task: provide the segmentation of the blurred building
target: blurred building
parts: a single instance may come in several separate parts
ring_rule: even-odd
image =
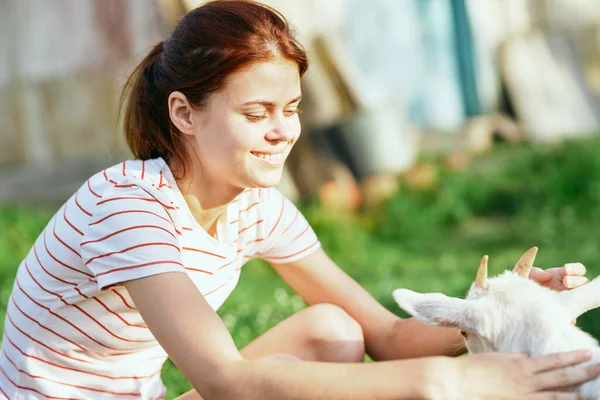
[[[263,0],[278,9],[293,23],[311,58],[311,67],[304,80],[304,128],[312,138],[298,151],[303,157],[334,158],[328,177],[306,178],[321,173],[291,160],[292,175],[306,180],[302,194],[324,179],[339,176],[340,159],[358,180],[380,173],[400,173],[414,163],[428,135],[442,135],[452,140],[467,136],[474,148],[487,149],[490,136],[507,127],[492,117],[501,113],[514,121],[525,136],[534,141],[554,140],[559,137],[588,135],[600,129],[600,50],[600,1],[589,0]],[[0,201],[20,199],[21,195],[61,200],[94,171],[128,156],[117,121],[118,96],[123,81],[135,63],[157,41],[164,38],[182,13],[205,2],[200,0],[0,0],[0,135]],[[56,175],[63,185],[45,186]]]

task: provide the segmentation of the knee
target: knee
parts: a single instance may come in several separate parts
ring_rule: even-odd
[[[320,304],[309,307],[309,310],[311,322],[307,328],[309,340],[314,344],[323,361],[342,362],[360,362],[364,360],[365,350],[363,331],[359,323],[355,320],[341,308],[330,304]]]

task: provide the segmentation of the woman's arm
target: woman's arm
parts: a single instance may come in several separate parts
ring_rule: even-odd
[[[501,395],[505,398],[526,398],[536,393],[583,382],[597,377],[600,372],[596,367],[564,369],[564,366],[587,361],[591,357],[573,352],[530,359],[519,355],[506,354],[461,358],[436,357],[373,363],[343,363],[289,362],[265,359],[247,360],[242,358],[225,326],[186,274],[181,272],[169,272],[129,281],[124,283],[146,324],[175,363],[204,400],[255,399],[275,398],[283,400],[310,399],[412,399],[495,398]],[[538,399],[555,398],[548,392],[548,397],[538,395]]]
[[[243,360],[226,327],[185,273],[166,273],[126,282],[125,285],[148,327],[171,358],[201,396],[205,399],[263,399],[267,398],[286,399],[366,399],[428,398],[426,382],[436,382],[435,370],[441,370],[442,358],[371,364],[343,364],[302,362],[294,363],[269,359],[255,360]]]
[[[342,308],[360,324],[364,333],[367,353],[376,361],[438,355],[456,356],[465,352],[464,340],[457,329],[430,326],[413,318],[401,319],[381,305],[362,287],[335,264],[323,250],[320,249],[299,261],[283,264],[273,264],[274,268],[293,290],[309,304],[326,303],[334,304]]]

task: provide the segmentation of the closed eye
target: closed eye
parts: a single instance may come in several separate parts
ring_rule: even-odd
[[[253,113],[247,113],[249,114],[244,114],[245,118],[250,122],[259,122],[267,118],[269,118],[268,117],[267,113],[259,113],[261,114]],[[290,117],[302,113],[302,110],[298,108],[294,108],[296,109],[292,109],[284,110],[283,112],[286,117]]]
[[[245,117],[248,121],[253,122],[258,122],[263,120],[267,118],[267,114],[265,113],[261,114],[245,114]]]
[[[292,109],[284,110],[284,115],[290,117],[288,116],[292,116],[296,114],[301,114],[302,112],[302,110],[298,108],[294,108],[296,109]]]

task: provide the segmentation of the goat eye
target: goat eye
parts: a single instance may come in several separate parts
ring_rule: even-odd
[[[466,339],[468,335],[467,334],[465,331],[461,330],[460,332],[462,336]]]

